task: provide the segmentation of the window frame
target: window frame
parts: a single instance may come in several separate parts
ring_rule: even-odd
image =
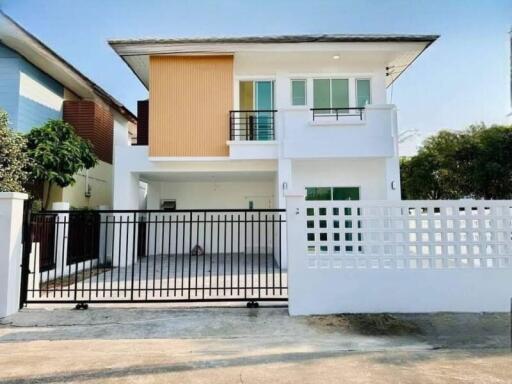
[[[256,95],[255,92],[256,92],[254,83],[260,81],[267,81],[272,82],[272,101],[273,109],[277,109],[275,103],[277,99],[276,94],[277,89],[276,84],[276,78],[269,76],[262,76],[254,75],[256,76],[244,75],[235,75],[233,79],[233,91],[234,89],[233,98],[233,102],[234,110],[241,110],[240,101],[240,82],[253,82],[253,109]]]
[[[290,106],[293,108],[298,108],[296,109],[305,108],[308,106],[308,79],[303,77],[299,77],[301,78],[290,78]],[[294,101],[293,94],[293,82],[296,81],[302,81],[304,84],[304,104],[296,105],[292,102]]]
[[[315,100],[315,94],[314,96],[315,89],[314,84],[316,80],[329,80],[329,108],[336,108],[333,105],[333,80],[343,80],[347,82],[347,108],[351,108],[351,99],[350,95],[351,93],[351,84],[350,77],[336,76],[328,76],[326,77],[313,77],[312,79],[313,85],[312,89],[313,95],[313,104],[311,108],[316,109],[314,104]],[[332,110],[325,113],[336,114]],[[347,113],[350,111],[348,110],[340,112],[343,113]],[[346,108],[344,107],[338,107],[341,108]]]
[[[369,99],[368,103],[364,106],[362,106],[363,108],[372,103],[372,82],[370,77],[357,77],[353,80],[355,80],[355,100],[356,108],[359,108],[358,103],[358,87],[357,85],[358,81],[363,80],[363,81],[366,80],[369,82]]]

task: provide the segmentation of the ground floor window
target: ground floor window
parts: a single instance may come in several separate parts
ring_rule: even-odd
[[[360,187],[306,187],[306,200],[313,201],[319,201],[342,200],[360,200]]]

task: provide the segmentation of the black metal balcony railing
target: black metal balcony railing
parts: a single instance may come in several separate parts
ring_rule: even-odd
[[[315,121],[315,118],[321,117],[325,117],[334,119],[337,121],[341,118],[343,118],[351,116],[355,116],[360,118],[360,120],[363,120],[363,113],[365,109],[364,107],[354,107],[350,108],[348,107],[346,108],[311,108],[313,121]]]
[[[262,141],[275,140],[275,114],[276,110],[240,110],[236,111],[230,111],[230,140],[253,141]]]

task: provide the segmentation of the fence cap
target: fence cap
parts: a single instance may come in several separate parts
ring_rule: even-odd
[[[0,199],[22,200],[27,200],[28,198],[28,194],[19,192],[0,192]]]

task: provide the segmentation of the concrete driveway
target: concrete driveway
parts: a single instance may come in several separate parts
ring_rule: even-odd
[[[465,314],[346,316],[289,317],[286,308],[191,308],[162,306],[129,308],[95,306],[86,311],[72,310],[68,307],[32,308],[0,321],[0,383],[273,383],[512,383],[512,355],[510,351],[509,314]]]

